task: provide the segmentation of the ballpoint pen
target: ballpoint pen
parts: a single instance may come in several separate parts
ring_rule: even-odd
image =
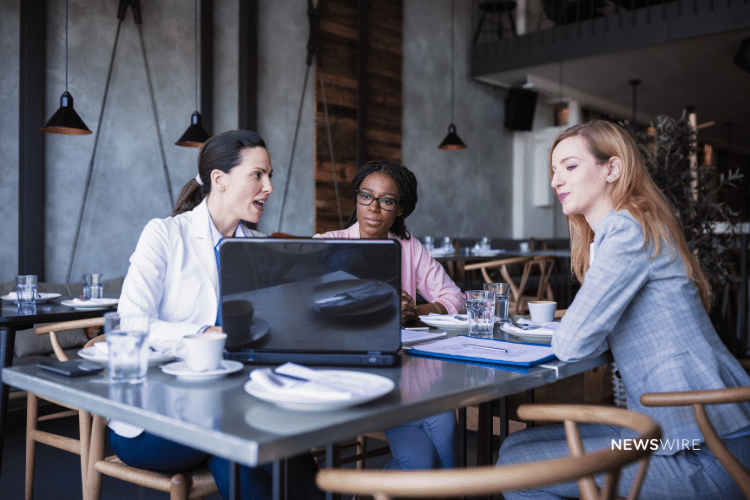
[[[484,350],[497,351],[508,352],[508,350],[504,348],[495,347],[478,345],[470,344],[463,344],[464,347],[468,347],[468,348]]]

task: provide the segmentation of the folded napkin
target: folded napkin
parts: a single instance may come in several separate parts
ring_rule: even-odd
[[[541,327],[527,330],[521,329],[516,327],[510,323],[506,323],[502,326],[504,330],[511,333],[526,334],[552,335],[560,323],[554,321],[539,325]],[[516,321],[520,325],[538,325],[526,318],[522,318]]]
[[[385,287],[373,282],[367,282],[367,283],[345,290],[334,293],[316,297],[315,304],[320,312],[341,313],[355,311],[369,305],[377,303],[394,295],[395,290],[389,287]]]
[[[97,305],[106,306],[110,306],[118,302],[117,299],[107,298],[100,298],[102,299],[94,298],[86,300],[82,300],[78,298],[73,298],[75,299],[70,300],[70,305],[74,307],[79,306],[88,306]]]
[[[464,325],[468,326],[468,318],[466,314],[444,315],[433,313],[429,314],[420,316],[420,320],[428,319],[430,323],[438,323],[445,326],[459,326]]]
[[[333,389],[312,381],[304,381],[292,379],[274,374],[270,368],[261,368],[251,371],[250,378],[264,388],[268,392],[291,397],[297,397],[301,400],[308,401],[314,400],[321,401],[340,401],[352,399],[353,395],[349,392]]]

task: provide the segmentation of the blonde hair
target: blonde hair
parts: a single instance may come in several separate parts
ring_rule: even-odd
[[[654,246],[653,256],[658,255],[662,243],[667,244],[671,252],[677,249],[684,263],[687,275],[696,283],[704,308],[708,311],[710,307],[711,293],[710,287],[695,256],[689,249],[680,223],[671,204],[655,184],[645,167],[642,156],[631,136],[619,126],[611,122],[600,120],[595,120],[563,130],[554,140],[549,155],[549,169],[552,177],[552,153],[557,145],[566,138],[581,137],[599,165],[605,166],[612,157],[618,157],[622,163],[621,176],[612,183],[610,197],[614,211],[627,210],[640,224],[644,234],[644,247],[648,242]],[[581,214],[568,215],[570,231],[572,273],[582,284],[589,265],[589,248],[594,239],[594,232]]]

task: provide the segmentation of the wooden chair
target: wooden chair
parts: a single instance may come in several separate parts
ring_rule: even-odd
[[[465,271],[480,270],[485,283],[492,283],[498,281],[491,276],[489,271],[494,270],[499,271],[503,279],[511,286],[511,296],[509,306],[509,314],[528,314],[528,300],[555,300],[550,281],[550,276],[557,258],[553,256],[521,256],[465,265]],[[533,273],[538,273],[537,290],[535,295],[524,294],[529,278]],[[522,265],[523,267],[520,278],[517,283],[513,279],[508,266]]]
[[[363,471],[340,469],[320,470],[315,481],[322,490],[350,494],[370,494],[377,500],[389,500],[395,497],[424,498],[485,495],[578,480],[582,499],[610,499],[615,497],[620,472],[624,466],[639,461],[640,467],[628,498],[637,498],[644,478],[651,449],[631,450],[607,448],[589,453],[585,453],[578,429],[578,423],[594,423],[623,426],[637,431],[639,440],[660,439],[661,429],[656,422],[646,415],[620,408],[570,405],[526,405],[518,410],[524,418],[535,420],[564,420],[571,457],[500,467],[486,466],[463,469],[450,469],[423,471]],[[594,476],[603,473],[606,477],[601,490],[594,481]]]
[[[40,398],[35,394],[28,392],[27,397],[25,481],[25,500],[33,499],[35,468],[35,461],[36,443],[41,443],[76,454],[81,456],[81,473],[84,498],[87,473],[87,464],[89,444],[91,429],[91,415],[87,412],[50,400]],[[54,352],[58,360],[63,361],[69,360],[68,356],[62,348],[57,335],[63,332],[81,328],[100,327],[104,324],[103,318],[93,318],[64,323],[60,323],[41,326],[35,329],[35,333],[39,335],[49,334]],[[73,438],[38,429],[38,422],[55,420],[78,415],[79,421],[79,438]],[[69,409],[39,416],[39,403],[40,399],[51,402],[57,405]]]
[[[724,467],[740,488],[746,498],[750,498],[750,473],[735,457],[722,442],[707,415],[704,405],[724,404],[750,402],[750,386],[742,387],[696,391],[656,393],[646,393],[641,396],[641,403],[648,407],[677,406],[692,406],[696,420],[706,443],[717,459]],[[750,369],[750,360],[742,360],[741,363],[746,370]]]
[[[62,436],[48,435],[36,429],[36,421],[46,418],[37,418],[36,401],[29,408],[27,415],[27,450],[26,499],[30,500],[33,490],[34,441],[48,444],[58,442],[65,443],[66,449],[81,455],[83,494],[84,500],[98,500],[101,495],[101,475],[105,474],[131,483],[169,493],[172,500],[183,500],[203,498],[218,492],[213,476],[207,468],[180,474],[163,474],[127,466],[114,456],[105,458],[107,422],[104,418],[76,409],[66,412],[67,416],[79,414],[80,439],[77,444]],[[57,338],[58,333],[79,328],[101,327],[104,323],[104,318],[93,318],[85,320],[65,322],[41,326],[35,330],[37,334],[49,334],[53,349],[59,360],[69,360]],[[95,343],[104,340],[104,336],[100,335],[86,343],[85,347],[90,347]],[[29,393],[28,399],[39,399],[34,395]]]

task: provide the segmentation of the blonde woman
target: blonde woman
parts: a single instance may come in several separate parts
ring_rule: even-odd
[[[686,391],[750,385],[750,378],[723,345],[709,319],[710,287],[685,239],[672,207],[650,178],[637,147],[628,133],[613,123],[597,120],[565,130],[553,142],[550,154],[551,182],[570,224],[573,272],[582,285],[553,337],[552,346],[557,357],[567,362],[611,351],[628,392],[628,408],[652,416],[663,428],[662,446],[653,453],[640,499],[670,498],[742,498],[739,489],[705,444],[690,407],[647,408],[640,405],[640,395],[651,392]],[[512,434],[501,447],[498,465],[545,459],[569,454],[562,426],[534,428]],[[746,467],[750,467],[750,404],[708,406],[707,413],[728,447]],[[616,441],[630,436],[613,427],[594,425],[581,427],[586,449],[611,448]],[[577,484],[567,483],[537,490],[506,494],[506,499],[579,497]],[[624,497],[632,484],[636,465],[624,470],[618,494]]]

